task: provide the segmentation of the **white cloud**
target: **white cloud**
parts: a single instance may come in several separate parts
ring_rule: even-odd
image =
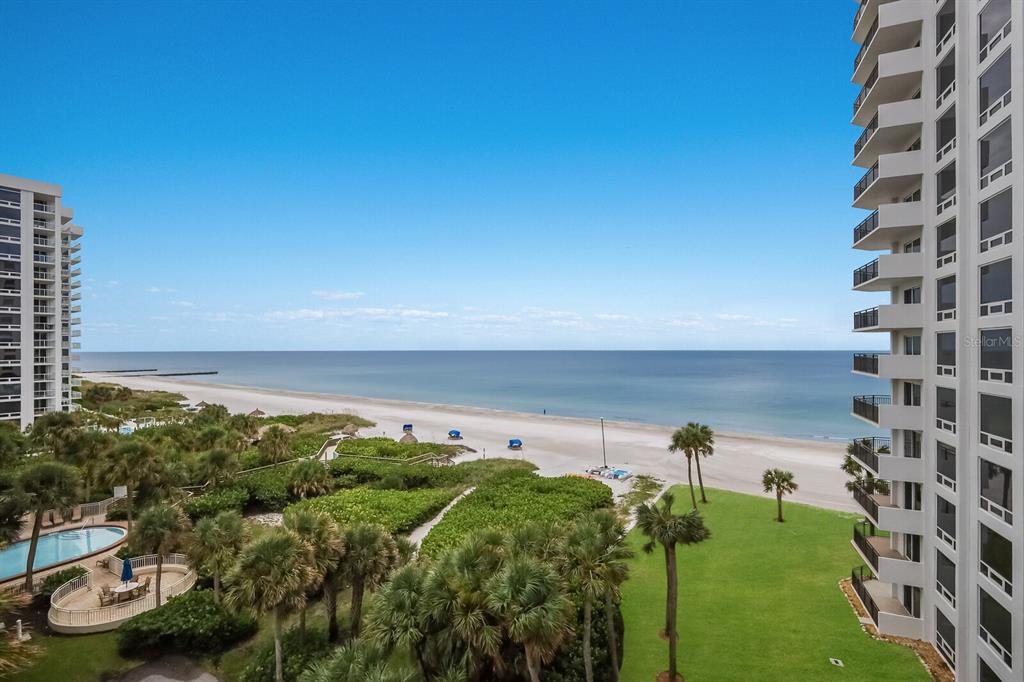
[[[750,320],[754,319],[749,315],[739,314],[721,313],[714,316],[718,319],[725,321],[744,321]]]
[[[194,303],[190,301],[184,300],[171,301],[171,305],[178,307],[189,308],[193,307]]]
[[[620,322],[634,319],[628,315],[609,313],[599,313],[594,315],[594,318],[601,321],[614,322]]]
[[[362,298],[366,294],[362,292],[336,291],[324,290],[315,290],[311,292],[313,296],[325,300],[337,301],[346,300],[356,300]]]
[[[178,290],[171,288],[166,288],[154,286],[146,287],[146,292],[154,294],[167,293],[174,293]]]

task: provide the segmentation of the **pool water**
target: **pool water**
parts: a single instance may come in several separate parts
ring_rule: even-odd
[[[124,529],[112,526],[96,526],[83,529],[66,530],[41,535],[38,540],[37,549],[33,564],[35,571],[44,568],[103,550],[121,540],[127,534]],[[9,545],[0,551],[0,581],[25,573],[30,541],[24,540]]]

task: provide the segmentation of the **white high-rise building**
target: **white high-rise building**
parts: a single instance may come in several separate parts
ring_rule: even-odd
[[[854,313],[854,330],[887,334],[889,353],[855,355],[852,369],[889,383],[887,394],[853,398],[853,414],[888,434],[855,440],[852,448],[858,463],[887,485],[854,493],[868,520],[855,528],[853,541],[865,564],[854,573],[854,585],[880,632],[930,641],[961,680],[1024,681],[1024,535],[1020,510],[1024,499],[1024,317],[1024,229],[1013,227],[1024,220],[1024,7],[1022,0],[862,0],[854,19],[853,40],[861,45],[853,66],[853,81],[862,88],[853,105],[853,123],[865,129],[853,146],[853,164],[865,170],[853,190],[853,206],[871,212],[854,228],[853,247],[880,255],[853,273],[853,289],[878,293],[880,305]]]
[[[61,187],[57,185],[0,174],[0,420],[16,421],[22,428],[29,426],[38,415],[55,411],[71,411],[78,394],[78,380],[72,377],[76,355],[80,306],[78,240],[83,230],[72,222],[73,210],[62,205]]]

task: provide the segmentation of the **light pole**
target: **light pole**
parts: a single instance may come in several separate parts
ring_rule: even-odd
[[[606,447],[605,440],[604,421],[603,416],[600,420],[601,428],[602,444],[602,448],[603,466],[607,468]]]

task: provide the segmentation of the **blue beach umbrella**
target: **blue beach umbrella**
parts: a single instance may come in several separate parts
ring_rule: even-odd
[[[122,563],[121,580],[126,584],[133,579],[133,572],[131,564],[129,560],[124,560]]]
[[[461,432],[458,430],[453,430],[455,429],[448,431],[448,436],[453,439],[457,439],[461,438]]]

